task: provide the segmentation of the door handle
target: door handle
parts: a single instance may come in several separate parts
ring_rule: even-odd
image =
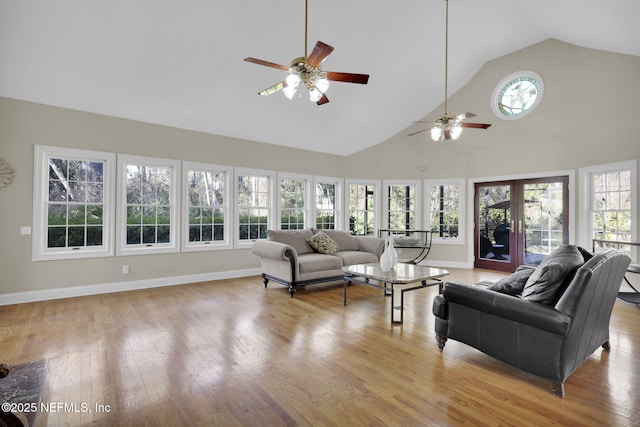
[[[522,220],[518,220],[518,233],[521,234],[522,234],[523,230],[523,227]]]
[[[515,233],[515,227],[514,220],[511,220],[510,223],[510,229],[511,233]]]

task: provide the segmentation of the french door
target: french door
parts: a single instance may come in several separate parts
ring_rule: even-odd
[[[561,245],[569,242],[569,211],[568,176],[551,177],[478,183],[475,184],[475,220],[474,241],[475,267],[509,272],[513,272],[521,264],[537,265],[551,252]]]

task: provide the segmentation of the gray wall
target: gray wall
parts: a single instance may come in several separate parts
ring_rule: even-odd
[[[70,110],[4,98],[0,98],[0,157],[9,163],[15,172],[13,183],[0,190],[0,272],[0,294],[86,285],[93,285],[255,268],[259,266],[258,259],[247,250],[129,256],[61,261],[31,262],[31,236],[20,235],[20,226],[30,226],[32,221],[33,179],[33,153],[35,144],[69,147],[229,165],[267,169],[323,176],[342,177],[346,158],[212,135]],[[130,273],[126,276],[121,273],[123,264],[130,265]]]
[[[256,268],[259,262],[248,250],[36,262],[31,262],[31,236],[20,236],[20,226],[32,225],[33,145],[39,144],[216,163],[325,176],[384,179],[469,178],[512,176],[561,170],[576,170],[580,167],[640,158],[640,109],[636,101],[640,98],[640,57],[630,56],[581,48],[554,40],[549,40],[486,63],[466,86],[450,96],[449,113],[472,111],[478,115],[474,120],[494,124],[489,130],[465,130],[460,140],[441,146],[427,140],[428,134],[410,137],[405,135],[422,127],[414,124],[387,141],[348,157],[341,157],[177,129],[4,98],[0,98],[0,156],[15,169],[14,183],[0,190],[0,272],[0,294],[179,276]],[[545,86],[544,98],[537,110],[523,120],[503,121],[494,116],[488,103],[494,88],[503,77],[522,69],[531,69],[542,76]],[[468,262],[469,245],[457,246],[440,245],[431,252],[430,259],[448,262]],[[424,119],[433,120],[443,112],[442,105]],[[131,274],[122,276],[122,264],[130,264]]]

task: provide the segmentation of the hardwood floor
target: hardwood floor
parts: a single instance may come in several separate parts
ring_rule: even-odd
[[[310,286],[290,298],[286,288],[275,283],[265,290],[259,277],[238,279],[0,307],[0,362],[19,364],[47,358],[48,364],[46,402],[68,404],[59,411],[46,413],[48,425],[171,426],[185,425],[258,426],[337,426],[558,425],[636,426],[640,417],[640,307],[617,300],[611,322],[611,352],[598,350],[567,381],[565,400],[551,394],[550,383],[507,366],[466,345],[450,340],[441,354],[434,339],[431,305],[437,286],[407,293],[404,326],[391,326],[389,300],[379,289],[353,284],[349,290],[349,306],[342,306],[342,283]],[[468,283],[499,278],[501,273],[452,269],[448,279]]]

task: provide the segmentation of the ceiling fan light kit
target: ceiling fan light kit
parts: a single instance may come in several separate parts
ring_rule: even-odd
[[[322,105],[329,102],[326,93],[330,85],[330,81],[338,81],[352,83],[367,84],[370,75],[339,72],[323,71],[320,65],[335,48],[320,41],[316,43],[311,55],[307,55],[308,13],[308,0],[305,0],[305,56],[293,59],[289,67],[282,65],[250,57],[244,59],[245,61],[286,71],[290,74],[284,80],[260,92],[260,95],[267,96],[281,90],[286,97],[291,100],[296,94],[301,83],[307,88],[310,101]]]

